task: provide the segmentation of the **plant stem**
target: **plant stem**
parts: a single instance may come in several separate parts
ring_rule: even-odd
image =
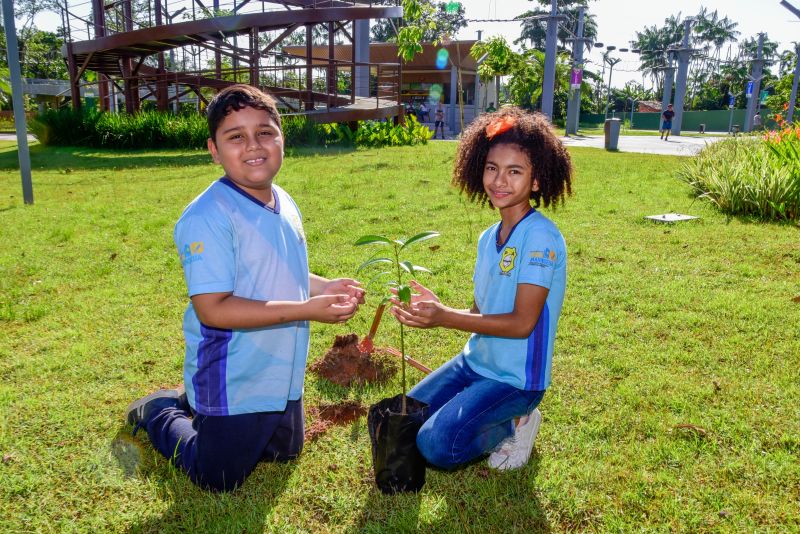
[[[402,388],[401,411],[401,415],[406,415],[406,385],[404,336],[404,330],[402,322],[400,325],[401,356],[401,376]],[[394,244],[395,265],[397,270],[398,286],[402,285],[402,270],[400,266],[399,255],[399,250],[397,244]]]
[[[404,415],[406,414],[406,389],[405,360],[404,337],[404,329],[402,323],[400,326],[401,352],[402,356],[401,361],[401,370],[402,392],[402,401],[401,414]]]

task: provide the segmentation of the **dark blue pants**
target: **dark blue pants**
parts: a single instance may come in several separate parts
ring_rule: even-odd
[[[230,491],[241,485],[260,461],[286,461],[296,458],[303,448],[304,420],[302,399],[289,401],[284,412],[265,412],[226,416],[209,416],[197,414],[191,419],[189,413],[177,408],[165,408],[152,417],[146,426],[151,443],[163,455],[185,471],[194,483],[204,488],[219,491]]]

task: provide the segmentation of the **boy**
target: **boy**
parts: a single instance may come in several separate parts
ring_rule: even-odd
[[[191,300],[182,322],[186,344],[184,371],[185,391],[162,390],[135,401],[127,408],[128,423],[146,429],[154,447],[185,471],[196,485],[218,491],[230,491],[241,485],[260,460],[283,461],[295,458],[302,450],[304,425],[302,391],[311,320],[331,323],[344,322],[354,315],[365,294],[355,279],[328,280],[309,274],[305,239],[299,211],[291,197],[273,182],[284,158],[280,116],[271,97],[252,87],[237,84],[220,92],[208,106],[209,149],[214,161],[222,165],[225,173],[186,208],[176,225],[174,234]]]
[[[667,110],[662,113],[662,124],[660,133],[662,140],[667,140],[671,132],[672,124],[672,120],[675,115],[672,104],[668,104]]]

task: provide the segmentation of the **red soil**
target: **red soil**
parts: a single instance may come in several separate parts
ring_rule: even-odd
[[[345,401],[338,404],[322,404],[318,406],[309,406],[306,410],[306,414],[314,421],[305,428],[305,437],[306,441],[312,441],[328,430],[331,426],[347,424],[356,420],[367,412],[367,407],[356,401]]]
[[[377,348],[373,353],[360,352],[358,345],[358,336],[354,334],[337,336],[331,348],[322,359],[318,360],[310,366],[310,370],[316,374],[334,383],[342,386],[361,385],[367,383],[381,383],[386,381],[397,371],[398,365],[397,358]]]

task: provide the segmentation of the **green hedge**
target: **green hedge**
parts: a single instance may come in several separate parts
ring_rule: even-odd
[[[32,121],[31,130],[42,144],[61,146],[87,146],[96,148],[137,149],[163,148],[202,149],[206,147],[208,135],[206,118],[197,114],[178,115],[155,111],[143,111],[135,114],[99,112],[95,110],[75,111],[71,109],[48,110]],[[355,131],[342,124],[321,124],[308,120],[302,116],[286,116],[282,121],[285,143],[286,147],[339,145],[373,147],[424,144],[433,135],[428,128],[420,124],[411,116],[403,127],[390,122],[360,121]]]

